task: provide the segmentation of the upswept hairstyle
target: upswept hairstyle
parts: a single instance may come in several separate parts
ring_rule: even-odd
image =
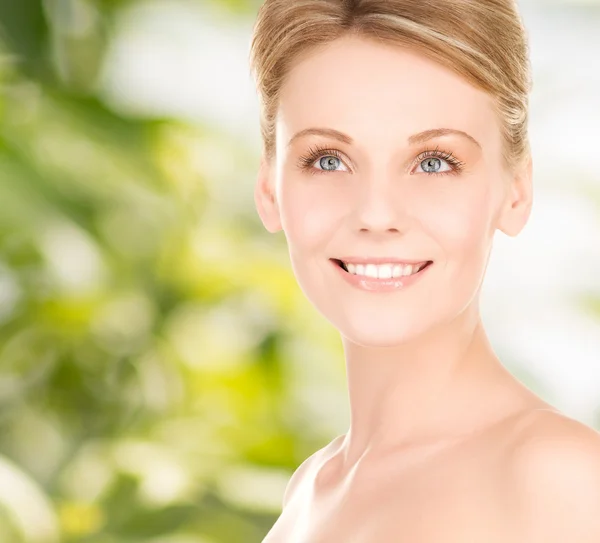
[[[529,94],[532,88],[527,35],[517,8],[516,0],[265,0],[261,6],[253,30],[250,52],[251,71],[259,96],[261,137],[266,158],[271,161],[275,155],[275,126],[280,92],[287,74],[298,60],[337,39],[349,35],[412,48],[450,69],[492,97],[502,133],[504,165],[510,172],[529,155],[528,126]]]

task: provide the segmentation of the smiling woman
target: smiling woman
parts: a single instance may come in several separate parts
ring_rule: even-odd
[[[255,191],[256,208],[268,232],[285,232],[294,273],[304,294],[341,335],[347,370],[351,420],[349,429],[303,463],[290,480],[284,498],[284,511],[264,541],[310,543],[323,541],[368,542],[395,540],[517,542],[599,541],[600,535],[600,469],[600,437],[593,429],[564,416],[518,381],[503,365],[490,344],[480,317],[479,298],[496,231],[515,237],[526,226],[532,206],[532,162],[528,137],[528,99],[531,86],[526,34],[513,0],[266,0],[259,11],[252,42],[251,61],[260,101],[263,150]],[[579,502],[568,507],[537,500],[550,487],[554,493],[585,480]],[[549,466],[556,456],[573,459],[574,469],[566,465],[561,473],[537,468],[529,480],[528,465]],[[544,529],[546,514],[555,520],[551,531]]]

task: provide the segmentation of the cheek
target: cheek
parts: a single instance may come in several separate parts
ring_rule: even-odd
[[[336,226],[342,213],[341,200],[334,193],[322,190],[311,190],[304,187],[290,185],[281,190],[281,203],[282,225],[288,238],[295,247],[306,249],[317,248],[328,241]]]
[[[435,210],[430,207],[422,209],[422,224],[427,236],[433,240],[440,249],[440,256],[447,273],[452,277],[451,281],[456,281],[455,286],[463,285],[469,291],[479,285],[483,277],[490,251],[493,238],[491,230],[493,202],[490,195],[482,191],[476,191],[464,192],[458,197],[447,198],[442,205],[436,206]],[[462,291],[462,286],[457,289]]]

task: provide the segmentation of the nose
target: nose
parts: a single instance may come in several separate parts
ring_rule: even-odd
[[[380,176],[375,179],[363,179],[360,184],[361,188],[357,193],[355,205],[355,219],[359,230],[363,231],[367,230],[373,232],[404,232],[408,226],[407,201],[401,194],[400,178],[384,177]]]

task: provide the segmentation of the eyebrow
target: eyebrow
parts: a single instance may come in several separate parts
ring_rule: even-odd
[[[431,139],[448,135],[457,135],[469,140],[481,149],[481,146],[477,140],[467,133],[460,130],[449,128],[438,128],[434,129],[426,130],[410,136],[407,141],[409,145],[421,144]],[[295,134],[288,143],[287,147],[291,146],[293,142],[302,137],[309,135],[319,135],[333,138],[350,145],[354,142],[353,138],[337,130],[328,128],[318,128],[314,127],[304,129]]]

